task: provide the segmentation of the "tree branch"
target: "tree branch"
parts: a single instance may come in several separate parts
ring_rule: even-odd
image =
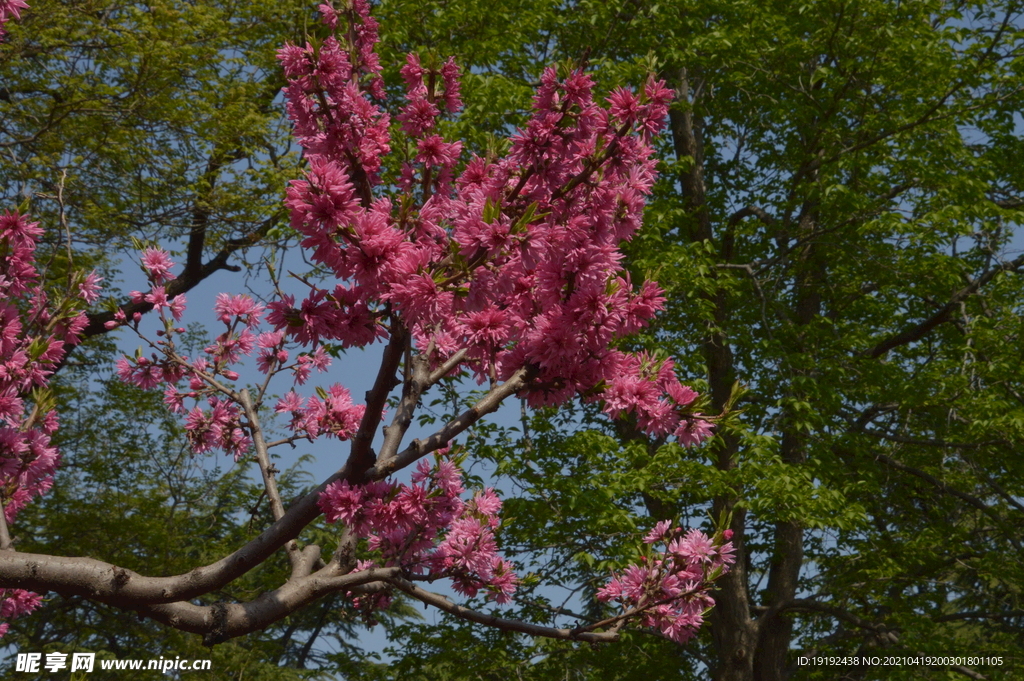
[[[276,470],[270,461],[267,444],[264,438],[256,409],[253,404],[248,389],[240,390],[239,401],[245,413],[253,440],[255,452],[255,457],[261,472],[265,490],[270,504],[272,515],[275,521],[280,521],[285,513],[276,482],[275,475]],[[297,573],[304,565],[298,550],[298,545],[293,538],[285,544],[289,558],[293,568],[293,574]],[[304,574],[309,574],[308,568]]]
[[[358,482],[364,471],[375,464],[375,456],[371,449],[372,441],[379,426],[389,393],[399,383],[396,373],[405,351],[407,331],[396,317],[392,317],[392,332],[373,386],[366,394],[366,408],[358,430],[352,441],[352,448],[346,465],[353,480]]]
[[[442,595],[422,589],[413,583],[397,575],[384,580],[410,596],[426,604],[431,605],[445,612],[466,620],[508,631],[514,631],[530,635],[563,640],[576,640],[595,643],[617,641],[619,637],[618,632],[577,632],[572,629],[555,628],[502,618],[472,610],[458,605]]]
[[[421,354],[414,355],[410,353],[408,361],[410,366],[408,376],[404,382],[402,396],[394,414],[391,425],[385,428],[384,438],[379,457],[380,462],[386,462],[395,456],[410,425],[421,395],[431,386],[427,355]]]
[[[256,244],[268,233],[270,229],[282,219],[282,212],[277,212],[261,224],[259,228],[242,238],[227,241],[222,249],[207,262],[190,270],[187,266],[180,276],[169,282],[165,288],[168,299],[172,299],[191,290],[211,275],[221,270],[236,272],[241,271],[240,267],[228,264],[228,259],[237,251]],[[115,312],[106,311],[87,314],[88,324],[81,334],[83,339],[107,333],[106,323],[114,320]],[[136,312],[144,314],[153,309],[153,305],[147,302],[129,303],[118,306],[130,320]]]
[[[319,497],[330,483],[350,477],[348,466],[341,469],[290,507],[280,519],[251,541],[231,554],[215,562],[179,575],[163,577],[144,576],[121,567],[87,557],[62,557],[0,550],[0,588],[20,588],[37,591],[56,591],[63,594],[75,594],[121,607],[133,608],[143,605],[190,600],[220,588],[262,563],[272,554],[295,537],[321,513],[318,505]]]
[[[730,226],[734,226],[744,218],[753,216],[758,218],[761,222],[768,226],[773,226],[776,220],[764,210],[757,206],[749,205],[732,214],[729,218],[728,222]]]
[[[517,371],[504,383],[494,388],[469,409],[461,414],[424,440],[414,440],[406,449],[385,461],[381,461],[366,473],[368,479],[381,479],[408,466],[423,456],[445,446],[455,437],[471,426],[484,416],[497,410],[502,401],[525,387],[534,372],[532,368],[523,367]]]
[[[921,339],[936,327],[949,319],[951,314],[959,308],[959,304],[969,296],[973,294],[999,274],[1008,271],[1017,271],[1024,263],[1024,254],[1009,262],[1000,265],[987,271],[968,285],[953,295],[947,304],[942,307],[939,311],[915,326],[905,330],[877,344],[870,350],[862,354],[872,358],[877,358],[896,348],[916,341]]]
[[[400,570],[397,568],[375,568],[343,575],[336,575],[333,568],[325,568],[308,576],[290,580],[276,590],[264,593],[248,603],[219,603],[202,607],[185,601],[137,607],[138,613],[179,630],[204,635],[204,644],[212,645],[265,628],[326,594],[384,580]]]

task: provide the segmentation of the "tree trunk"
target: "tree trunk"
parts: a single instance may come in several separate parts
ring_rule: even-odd
[[[732,571],[720,580],[711,617],[712,633],[718,660],[712,676],[718,681],[781,681],[786,678],[788,653],[792,637],[792,620],[777,611],[797,596],[803,557],[804,528],[796,521],[776,522],[763,615],[756,620],[751,617],[753,605],[749,591],[748,558],[745,540],[746,518],[744,510],[735,508],[736,498],[723,496],[715,499],[712,508],[716,519],[730,515],[737,561]],[[724,230],[717,238],[706,201],[702,134],[705,126],[698,112],[703,83],[699,73],[683,68],[676,73],[675,83],[678,105],[669,113],[676,157],[693,160],[678,177],[687,215],[690,241],[715,243],[721,263],[731,264],[734,255],[731,228],[723,219]],[[794,237],[805,244],[794,256],[796,300],[792,316],[797,358],[804,353],[802,328],[822,313],[821,289],[825,278],[824,262],[812,236],[817,227],[817,205],[807,202],[796,221]],[[727,332],[730,316],[729,301],[725,289],[719,288],[704,296],[714,312],[711,325],[702,347],[708,373],[712,410],[719,414],[730,396],[737,375]],[[785,414],[780,452],[786,464],[797,466],[807,461],[806,435],[796,424],[795,414]],[[738,439],[727,434],[717,440],[714,465],[724,471],[735,468],[739,447]],[[790,371],[801,372],[814,371],[797,359]],[[814,183],[816,172],[811,169],[800,181]]]

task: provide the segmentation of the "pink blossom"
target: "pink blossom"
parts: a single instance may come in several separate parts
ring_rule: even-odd
[[[455,62],[453,57],[450,57],[441,68],[442,81],[444,88],[442,97],[445,102],[446,108],[449,113],[454,113],[460,110],[463,105],[460,94],[460,74],[458,65]]]
[[[446,143],[440,135],[431,135],[418,141],[418,153],[416,160],[429,166],[453,166],[457,163],[462,147],[461,142]]]
[[[667,520],[663,520],[658,522],[646,536],[643,541],[647,544],[652,544],[662,540],[666,537],[671,526],[671,521]]]
[[[715,579],[727,572],[733,561],[729,530],[714,541],[698,530],[692,529],[681,538],[679,528],[672,529],[669,522],[661,521],[644,540],[649,544],[668,542],[665,551],[642,557],[639,564],[632,564],[611,579],[598,593],[598,600],[619,602],[624,610],[636,610],[641,612],[643,625],[656,628],[672,640],[681,643],[692,637],[703,623],[703,613],[714,604],[708,593]]]
[[[363,506],[363,493],[359,488],[353,487],[346,481],[332,483],[326,488],[319,501],[320,508],[324,512],[326,520],[331,523],[341,521],[347,524],[353,524],[359,516]]]
[[[300,396],[293,391],[289,391],[285,396],[280,399],[275,408],[276,413],[300,411],[303,407],[304,401]]]
[[[168,253],[158,248],[147,248],[144,252],[142,258],[142,266],[147,272],[151,280],[155,286],[159,286],[173,278],[170,275],[170,271],[174,264]]]
[[[218,448],[233,456],[237,462],[251,447],[251,440],[242,427],[240,421],[240,411],[237,405],[215,396],[208,399],[210,410],[205,410],[198,406],[189,412],[185,421],[186,434],[193,451],[198,454]]]
[[[99,284],[104,280],[94,272],[90,272],[79,285],[79,293],[81,297],[86,303],[91,305],[98,299],[100,288]]]
[[[251,329],[258,324],[263,311],[264,306],[252,300],[249,296],[243,295],[232,296],[222,293],[217,295],[214,310],[219,320],[227,324],[231,323],[232,319],[236,318]]]
[[[714,424],[700,417],[704,415],[695,412],[692,417],[685,419],[674,433],[681,444],[687,447],[699,444],[711,437],[714,428]]]
[[[0,27],[5,22],[11,18],[20,19],[20,11],[30,6],[22,0],[0,0]]]
[[[683,385],[677,381],[669,381],[665,387],[667,393],[677,405],[684,407],[692,403],[698,397],[698,393],[687,386]]]

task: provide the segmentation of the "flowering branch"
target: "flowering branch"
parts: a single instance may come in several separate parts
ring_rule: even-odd
[[[507,603],[518,586],[513,566],[497,553],[501,502],[493,489],[467,490],[451,443],[514,395],[532,406],[556,405],[576,397],[598,404],[611,419],[627,418],[648,435],[695,446],[710,436],[715,417],[696,413],[697,393],[679,382],[673,360],[619,350],[619,341],[647,325],[665,299],[651,281],[635,287],[621,265],[620,244],[635,234],[656,173],[652,141],[666,117],[671,91],[651,78],[639,93],[617,88],[602,107],[593,97],[591,79],[579,70],[560,81],[552,68],[543,73],[532,116],[503,158],[466,157],[461,142],[444,140],[436,123],[461,109],[459,69],[454,60],[426,65],[410,54],[401,70],[407,93],[392,128],[376,53],[377,29],[366,0],[349,0],[343,9],[319,6],[329,36],[304,46],[286,45],[278,54],[286,76],[287,111],[310,168],[288,188],[286,204],[302,246],[330,277],[310,282],[303,300],[280,291],[265,305],[243,295],[219,294],[213,309],[225,329],[197,356],[184,356],[177,345],[188,282],[198,271],[191,255],[179,278],[167,252],[149,247],[141,257],[151,285],[105,321],[104,328],[131,327],[152,351],[119,360],[119,377],[144,389],[162,387],[167,408],[183,416],[189,445],[197,455],[217,449],[259,466],[274,523],[257,538],[215,563],[172,577],[148,577],[94,559],[28,555],[13,551],[7,525],[24,502],[48,489],[57,458],[48,441],[57,424],[40,396],[26,418],[21,399],[29,389],[40,386],[87,326],[76,305],[49,302],[30,270],[37,228],[15,213],[0,217],[0,237],[6,240],[0,289],[22,307],[0,301],[0,420],[0,495],[6,515],[0,530],[0,587],[57,591],[123,607],[215,642],[263,628],[328,593],[343,592],[368,615],[388,605],[395,589],[464,619],[533,635],[598,642],[614,640],[626,620],[637,619],[679,642],[692,635],[712,602],[707,592],[732,561],[728,538],[659,525],[646,541],[667,546],[611,580],[599,598],[622,603],[622,613],[576,630],[545,627],[480,614],[416,586],[413,581],[450,580],[457,592]],[[277,487],[270,446],[324,437],[350,443],[345,466],[286,510]],[[429,435],[403,445],[423,395],[440,380],[465,374],[490,387],[476,402]],[[362,348],[386,340],[378,375],[361,405],[341,383],[313,386],[313,394],[300,394],[313,375],[327,373],[333,361],[327,345]],[[189,601],[225,586],[285,547],[292,573],[277,589],[248,602],[198,606]],[[291,378],[291,387],[274,406],[291,435],[268,444],[259,418],[270,383]],[[325,563],[318,545],[299,547],[297,537],[320,513],[341,527],[333,556]],[[39,597],[19,591],[0,594],[12,615],[29,611]],[[263,377],[252,390],[241,380],[240,364],[252,355]],[[141,335],[142,311],[151,308],[159,319],[156,341]],[[94,302],[98,280],[93,275],[77,280],[85,305]],[[21,0],[0,0],[0,24],[18,14]],[[391,423],[382,428],[388,397],[402,385]],[[391,474],[415,464],[410,483],[397,483]],[[372,448],[379,431],[383,436],[379,457]]]

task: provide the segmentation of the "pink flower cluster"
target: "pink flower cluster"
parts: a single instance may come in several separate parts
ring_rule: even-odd
[[[49,440],[58,427],[57,413],[48,409],[45,389],[50,376],[65,356],[68,349],[78,343],[87,321],[83,308],[97,299],[100,279],[93,273],[75,276],[63,299],[53,301],[42,287],[35,266],[36,241],[42,232],[38,225],[17,212],[5,212],[0,217],[0,368],[0,496],[5,522],[9,525],[31,499],[46,492],[52,485],[53,475],[59,463],[59,454]],[[5,590],[0,593],[0,619],[8,619],[30,611],[38,605],[40,596],[19,590]],[[35,402],[33,410],[26,409],[25,399],[31,394]],[[0,20],[6,10],[0,4]]]
[[[664,551],[642,556],[639,563],[628,566],[621,574],[615,575],[598,593],[598,600],[620,602],[625,613],[639,613],[642,625],[656,628],[673,641],[684,643],[696,634],[703,622],[704,615],[715,604],[708,592],[716,579],[728,571],[734,561],[731,529],[727,530],[713,540],[699,530],[693,529],[685,533],[678,527],[673,528],[670,521],[660,521],[644,540],[647,545],[665,543]]]
[[[379,62],[374,47],[377,41],[377,22],[370,16],[368,0],[351,0],[350,7],[340,14],[329,4],[319,5],[324,23],[336,31],[341,21],[349,24],[352,43],[347,44],[332,35],[316,46],[300,47],[288,44],[278,52],[288,81],[285,91],[288,113],[295,125],[295,135],[315,170],[308,185],[297,181],[289,195],[289,202],[295,201],[293,194],[311,197],[308,219],[313,222],[330,222],[335,214],[345,211],[346,193],[352,191],[347,177],[358,178],[357,182],[376,182],[382,155],[389,152],[388,115],[363,97],[364,87],[374,98],[383,99],[384,91]]]
[[[188,413],[185,422],[186,435],[193,451],[198,454],[218,448],[233,456],[237,462],[251,449],[252,440],[243,428],[241,422],[241,413],[237,405],[216,395],[212,395],[207,400],[208,410],[197,406]]]
[[[35,610],[41,605],[42,597],[38,594],[18,589],[0,589],[0,620],[4,620],[0,625],[0,637],[4,636],[9,629],[8,620],[29,614]]]
[[[349,391],[338,383],[325,390],[318,388],[318,397],[302,398],[292,390],[278,402],[276,409],[277,413],[289,413],[293,416],[290,426],[294,432],[304,434],[311,440],[323,435],[341,440],[347,440],[354,436],[364,415],[365,406],[354,404]]]
[[[591,78],[579,71],[560,82],[552,68],[545,72],[527,128],[514,135],[506,158],[471,158],[456,177],[463,154],[460,142],[446,142],[436,131],[436,118],[461,106],[457,65],[450,59],[438,68],[426,68],[414,54],[401,70],[408,96],[398,118],[409,140],[396,184],[405,192],[399,201],[386,198],[377,175],[390,148],[385,111],[373,100],[379,97],[376,61],[367,58],[377,34],[365,2],[355,2],[346,14],[357,35],[349,49],[331,37],[317,47],[286,46],[279,55],[290,83],[285,90],[297,135],[311,162],[305,179],[293,182],[287,200],[294,226],[314,259],[350,285],[331,292],[315,288],[298,308],[290,297],[271,303],[271,324],[302,342],[339,341],[344,345],[362,345],[384,335],[384,309],[396,312],[435,367],[459,350],[467,350],[466,364],[480,382],[504,380],[526,366],[536,375],[525,395],[532,405],[557,404],[577,394],[604,401],[605,411],[614,417],[632,413],[647,433],[676,435],[690,445],[710,435],[710,423],[687,411],[697,396],[676,379],[670,359],[658,362],[614,349],[617,340],[645,326],[664,301],[658,286],[648,282],[635,289],[621,266],[620,242],[633,236],[656,173],[651,138],[662,127],[671,93],[661,82],[649,81],[640,93],[616,89],[604,109],[593,100]],[[327,25],[336,26],[338,15],[323,8]],[[365,87],[359,73],[373,76]]]
[[[347,481],[335,482],[326,489],[319,502],[328,522],[342,521],[356,536],[368,538],[368,548],[377,554],[377,560],[361,562],[359,569],[396,566],[404,568],[410,575],[429,580],[445,577],[451,579],[456,591],[471,597],[483,590],[489,598],[499,603],[508,603],[518,581],[511,564],[498,555],[494,532],[499,525],[500,500],[492,489],[479,490],[467,503],[460,498],[465,491],[460,468],[447,458],[439,457],[433,467],[424,460],[420,461],[409,485],[381,481],[352,486]]]

